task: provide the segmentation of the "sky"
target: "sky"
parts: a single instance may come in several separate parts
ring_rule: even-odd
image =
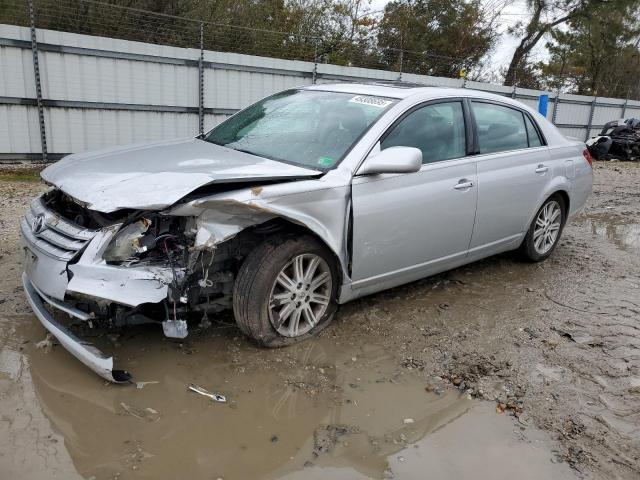
[[[502,10],[499,20],[499,25],[500,37],[493,51],[489,54],[488,63],[494,71],[498,71],[509,64],[511,58],[519,42],[519,39],[507,33],[507,29],[520,20],[526,20],[528,16],[525,0],[513,0],[509,5]],[[543,39],[534,49],[531,55],[531,59],[544,60],[548,55]],[[389,0],[371,0],[371,9],[376,11],[383,10]],[[483,0],[486,4],[495,2],[491,0]]]

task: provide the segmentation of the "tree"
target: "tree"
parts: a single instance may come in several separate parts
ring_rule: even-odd
[[[529,55],[533,49],[546,34],[559,35],[563,32],[558,27],[565,24],[579,22],[583,19],[588,19],[593,17],[596,11],[602,16],[599,24],[604,25],[610,21],[615,22],[615,15],[628,15],[628,7],[634,3],[627,0],[526,0],[531,15],[527,23],[519,23],[510,30],[512,34],[520,36],[520,42],[514,52],[504,78],[504,85],[512,85],[518,81],[517,71],[527,63]]]
[[[386,69],[393,68],[411,72],[435,75],[457,76],[460,70],[476,70],[482,58],[492,47],[496,39],[495,14],[484,9],[482,0],[394,0],[385,7],[382,17],[371,12],[370,0],[105,0],[98,2],[75,0],[36,0],[36,25],[40,28],[192,48],[199,48],[201,25],[205,49],[311,61],[315,59],[325,63]],[[5,4],[17,5],[10,0],[0,0],[0,21],[28,26],[29,19],[25,8],[4,8]]]
[[[549,86],[568,89],[571,93],[615,97],[640,96],[640,52],[638,48],[640,41],[640,5],[632,0],[620,0],[614,3],[595,6],[569,22],[567,31],[553,32],[552,41],[547,46],[551,55],[549,61],[540,65]]]
[[[375,56],[372,31],[375,23],[368,7],[369,0],[293,0],[287,3],[295,20],[289,23],[289,28],[296,28],[300,34],[313,37],[319,62],[347,65],[368,66]]]
[[[543,88],[544,80],[540,65],[535,63],[529,62],[526,59],[519,63],[516,69],[514,78],[518,81],[516,83],[518,87],[538,90]],[[503,77],[506,76],[507,69],[502,69]]]
[[[496,40],[495,18],[484,11],[480,0],[395,0],[387,4],[377,35],[378,46],[383,50],[383,55],[387,64],[399,68],[402,61],[402,70],[406,72],[450,77],[458,75],[461,70],[470,70],[476,67],[484,56],[489,52]],[[398,50],[403,50],[402,58]]]
[[[504,85],[512,85],[516,83],[518,70],[526,61],[531,51],[546,34],[556,27],[582,14],[588,4],[588,0],[562,0],[558,1],[546,0],[527,0],[528,7],[531,11],[531,16],[526,25],[519,22],[510,32],[520,37],[520,41],[514,52],[504,78]],[[549,16],[553,16],[551,20],[543,20]]]

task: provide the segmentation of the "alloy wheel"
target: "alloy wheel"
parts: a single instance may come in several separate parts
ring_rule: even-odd
[[[545,204],[536,218],[533,237],[534,248],[538,254],[543,255],[550,251],[556,242],[560,231],[562,216],[561,207],[557,201],[551,200]]]
[[[320,256],[313,254],[302,254],[295,257],[285,265],[276,277],[269,299],[269,318],[272,325],[279,334],[288,337],[295,337],[303,335],[315,327],[325,314],[329,306],[333,284],[331,271],[326,261]]]

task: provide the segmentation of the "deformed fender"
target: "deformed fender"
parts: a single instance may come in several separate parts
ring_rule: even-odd
[[[250,187],[205,197],[178,206],[167,213],[172,215],[185,216],[196,216],[196,231],[195,249],[211,249],[236,235],[247,227],[263,223],[271,219],[280,217],[305,227],[322,239],[338,258],[343,272],[344,278],[348,278],[346,245],[343,240],[347,229],[347,211],[349,199],[349,186],[329,186],[320,180],[309,180],[249,188]]]
[[[201,205],[206,209],[197,217],[196,224],[197,231],[194,246],[194,250],[205,250],[214,248],[218,244],[230,239],[246,228],[255,225],[265,222],[276,217],[276,214],[256,205],[243,203],[236,200],[221,200]]]

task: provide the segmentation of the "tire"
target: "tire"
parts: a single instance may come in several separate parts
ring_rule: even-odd
[[[554,194],[546,200],[537,212],[530,225],[524,240],[519,249],[520,255],[526,260],[533,262],[540,262],[546,260],[552,253],[555,249],[562,234],[566,219],[566,206],[562,196],[558,194]],[[548,219],[550,220],[545,228],[545,212],[553,212],[548,217],[554,217],[556,211],[559,211],[559,218]],[[555,237],[551,238],[544,235],[550,234],[553,228],[557,228]]]
[[[278,235],[268,239],[256,247],[246,258],[239,271],[234,285],[233,298],[233,309],[235,318],[240,330],[260,346],[274,348],[288,345],[302,341],[318,333],[329,324],[337,308],[336,300],[339,284],[338,268],[332,252],[310,235],[295,236],[291,235]],[[318,263],[313,275],[307,283],[300,282],[289,284],[287,279],[296,279],[296,272],[309,272],[313,262]],[[325,283],[313,290],[313,286],[321,280]],[[330,277],[330,285],[323,279]],[[284,282],[291,287],[285,289]],[[308,321],[315,317],[315,322]],[[296,316],[299,322],[296,327]]]

